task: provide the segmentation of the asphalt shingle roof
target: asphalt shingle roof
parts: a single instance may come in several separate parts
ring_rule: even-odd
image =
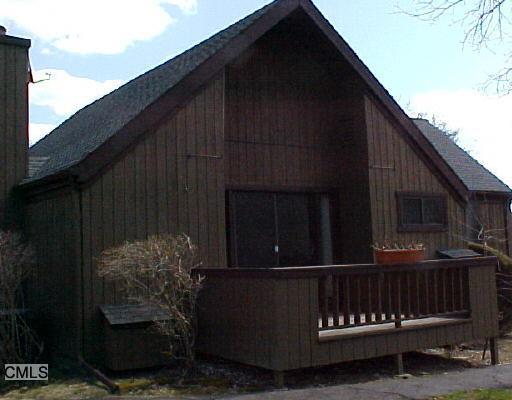
[[[442,131],[424,119],[412,119],[420,130],[446,162],[470,191],[501,192],[506,192],[510,193],[511,189],[495,176],[455,143]]]
[[[67,169],[81,161],[104,143],[146,108],[171,89],[185,77],[227,44],[231,40],[275,6],[278,2],[273,2],[172,59],[130,81],[124,85],[80,110],[55,129],[48,135],[30,148],[29,153],[31,157],[44,157],[48,159],[25,181],[34,181]]]

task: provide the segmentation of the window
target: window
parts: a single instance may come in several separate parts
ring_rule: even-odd
[[[397,192],[398,214],[398,232],[428,232],[445,231],[447,228],[447,217],[446,196],[439,194],[416,193],[404,192]]]

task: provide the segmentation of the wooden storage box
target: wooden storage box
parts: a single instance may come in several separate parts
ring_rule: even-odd
[[[170,357],[165,354],[167,347],[166,338],[159,334],[154,327],[154,320],[158,319],[159,310],[142,306],[128,305],[119,306],[100,306],[101,311],[104,317],[104,366],[114,371],[119,371],[154,367],[166,365],[170,362]]]

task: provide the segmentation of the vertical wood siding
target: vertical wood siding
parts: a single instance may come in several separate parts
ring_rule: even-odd
[[[75,356],[81,349],[81,290],[80,239],[79,196],[77,192],[59,193],[56,197],[36,201],[28,204],[25,210],[26,233],[30,242],[34,249],[37,263],[28,285],[26,292],[28,306],[36,320],[36,328],[43,337],[45,342],[45,348],[54,354],[65,354]]]
[[[366,97],[366,115],[368,139],[369,169],[373,237],[375,242],[381,242],[387,239],[406,243],[415,242],[421,242],[426,245],[428,256],[434,258],[437,249],[463,247],[462,239],[465,228],[465,213],[464,209],[415,152],[411,146],[405,141],[396,128],[386,117],[374,101]],[[397,232],[398,222],[396,192],[406,191],[443,194],[447,196],[448,232],[422,233],[411,232],[405,233]]]
[[[509,212],[508,209],[508,200],[493,199],[482,199],[472,203],[475,210],[471,211],[476,214],[476,225],[477,229],[484,228],[487,232],[486,234],[492,236],[487,243],[492,247],[494,247],[507,254],[509,251],[508,242],[509,238],[508,236],[510,231],[507,231],[508,217]]]
[[[340,97],[331,88],[336,84],[315,58],[291,47],[286,41],[273,41],[261,40],[227,69],[226,94],[226,183],[231,186],[247,185],[310,187],[336,187],[340,185],[343,167],[337,140],[344,140],[351,112],[350,104],[340,104]]]
[[[369,245],[371,241],[367,167],[367,148],[365,128],[363,95],[351,79],[343,73],[333,73],[333,60],[325,58],[325,53],[311,46],[311,40],[305,37],[292,37],[271,32],[258,41],[235,62],[227,67],[226,94],[226,183],[229,188],[240,188],[249,187],[264,190],[311,190],[316,187],[332,190],[339,198],[339,207],[335,223],[341,228],[335,234],[335,262],[368,262]]]
[[[508,204],[507,207],[506,212],[507,216],[507,219],[506,217],[507,223],[507,235],[508,255],[512,257],[512,214],[510,210],[510,206]]]
[[[84,302],[85,336],[91,339],[87,342],[88,351],[92,353],[100,326],[98,304],[113,304],[122,301],[116,287],[97,276],[96,265],[97,258],[103,250],[123,243],[127,240],[143,239],[152,235],[170,233],[187,233],[198,246],[203,265],[213,267],[226,266],[225,242],[224,157],[223,127],[224,109],[224,79],[223,74],[198,93],[194,98],[154,132],[148,134],[90,186],[86,187],[81,193],[83,226]]]
[[[0,226],[13,223],[11,215],[7,215],[9,198],[12,188],[22,180],[26,175],[27,162],[26,162],[28,143],[27,131],[28,121],[27,83],[28,52],[27,48],[0,42]]]

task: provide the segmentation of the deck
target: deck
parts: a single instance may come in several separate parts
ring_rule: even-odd
[[[460,260],[437,260],[408,265],[349,265],[268,269],[198,269],[198,273],[205,276],[205,287],[200,295],[198,307],[199,327],[198,347],[200,351],[232,360],[277,371],[283,371],[394,354],[485,338],[495,338],[498,334],[498,315],[495,279],[496,257],[480,257]]]

